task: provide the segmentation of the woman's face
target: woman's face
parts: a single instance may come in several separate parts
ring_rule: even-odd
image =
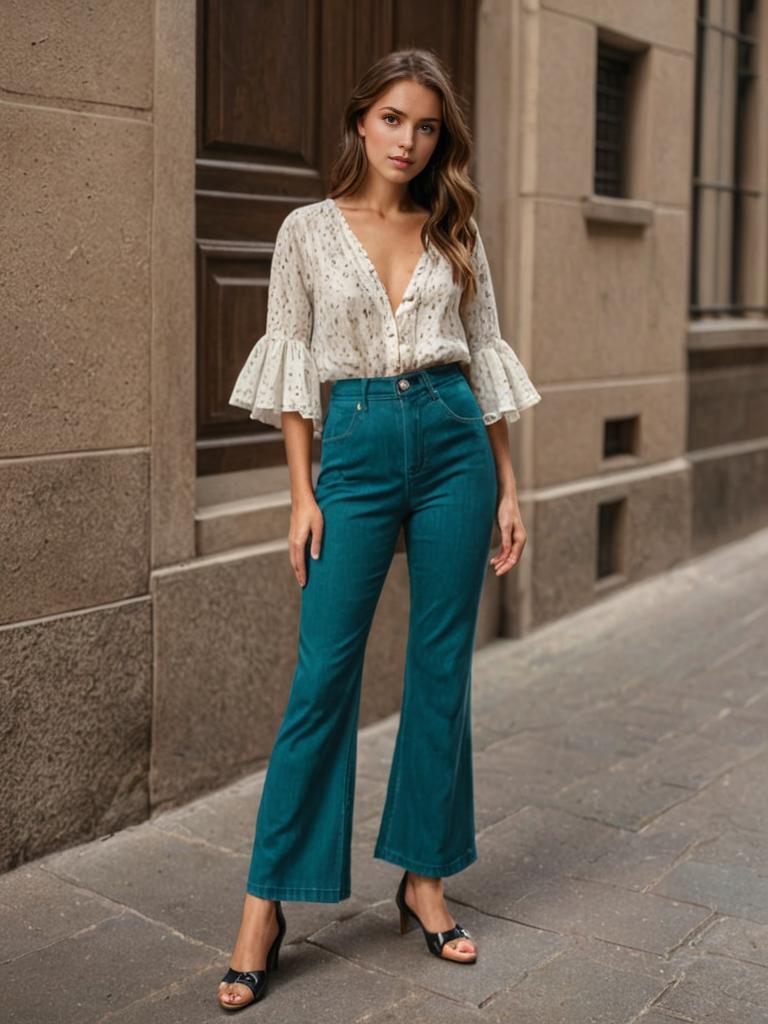
[[[434,90],[410,80],[401,80],[391,86],[374,101],[359,124],[358,130],[364,138],[364,144],[369,165],[389,181],[405,184],[419,174],[427,164],[437,144],[441,125],[441,97]],[[404,156],[408,162],[403,164],[392,158]]]

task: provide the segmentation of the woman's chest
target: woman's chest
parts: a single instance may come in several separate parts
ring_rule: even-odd
[[[437,316],[457,311],[461,294],[452,277],[452,268],[448,260],[433,247],[422,251],[404,284],[402,270],[398,271],[398,278],[385,281],[369,257],[364,257],[348,246],[312,247],[312,300],[316,316],[356,323],[364,327],[378,327],[383,321],[398,320],[407,314],[427,307]],[[394,295],[386,287],[391,285]]]

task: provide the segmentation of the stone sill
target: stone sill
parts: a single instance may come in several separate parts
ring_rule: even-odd
[[[686,338],[688,351],[699,351],[753,347],[758,348],[768,346],[768,320],[760,318],[713,318],[693,321],[689,322]]]
[[[589,221],[635,227],[644,227],[652,223],[654,218],[654,208],[651,202],[634,199],[590,194],[582,197],[581,203],[584,220]]]

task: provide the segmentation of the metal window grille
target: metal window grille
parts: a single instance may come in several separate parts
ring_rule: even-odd
[[[594,190],[597,195],[623,196],[624,192],[625,130],[627,79],[632,58],[630,54],[618,48],[599,41],[597,58],[595,148],[594,165]]]

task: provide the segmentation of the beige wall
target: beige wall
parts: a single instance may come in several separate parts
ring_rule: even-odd
[[[165,560],[194,556],[194,1],[142,0],[133,2],[7,4],[0,46],[0,111],[6,189],[4,244],[0,257],[4,338],[13,371],[0,374],[0,536],[0,662],[2,666],[0,772],[0,866],[10,867],[51,849],[145,819],[153,806],[150,776],[157,670],[151,571]]]
[[[148,0],[128,4],[111,1],[96,5],[6,3],[0,45],[0,125],[4,170],[4,244],[0,253],[5,362],[0,379],[0,624],[3,741],[0,745],[0,865],[7,868],[81,835],[99,834],[146,817],[152,669],[149,506],[150,488],[150,386],[152,315],[151,253],[153,198],[153,4]]]
[[[0,376],[0,663],[2,667],[0,771],[0,868],[128,824],[266,763],[293,671],[299,594],[288,563],[285,476],[274,472],[204,483],[195,479],[194,0],[7,5],[1,48],[0,121],[4,135],[6,243],[0,255],[4,333],[12,370]],[[519,567],[500,581],[489,571],[477,641],[518,634],[684,559],[693,549],[760,524],[766,426],[762,413],[707,434],[704,402],[727,402],[713,377],[696,378],[697,401],[689,408],[688,358],[703,336],[686,322],[695,2],[500,1],[479,3],[477,130],[480,218],[492,263],[503,328],[544,398],[509,431],[529,546]],[[636,85],[631,200],[591,200],[596,36],[598,29],[623,34],[646,51]],[[398,709],[407,616],[407,569],[402,549],[396,557],[371,633],[360,721],[364,723]],[[610,497],[625,497],[620,574],[595,580],[597,504]],[[601,457],[603,420],[632,413],[640,416],[639,451],[614,462]],[[227,516],[227,498],[250,492],[255,500],[249,517]],[[735,497],[719,517],[710,498],[725,479]],[[724,394],[744,399],[746,380],[730,374]],[[765,346],[761,325],[752,325],[755,352]],[[698,424],[696,457],[688,449],[691,423]],[[748,401],[757,411],[764,380]],[[730,346],[737,335],[725,330],[719,344]]]

